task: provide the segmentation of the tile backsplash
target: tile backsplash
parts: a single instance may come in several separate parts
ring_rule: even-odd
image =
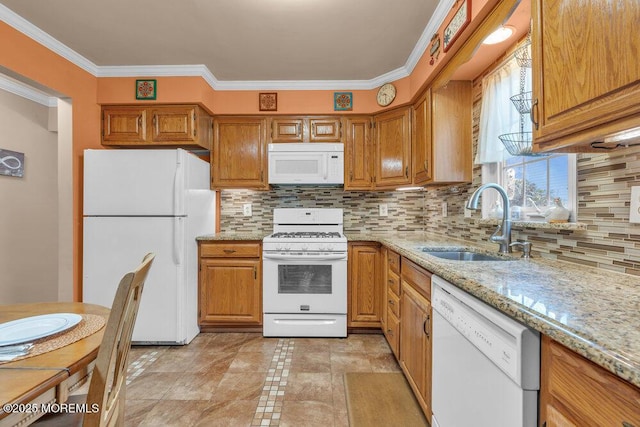
[[[319,207],[344,209],[344,229],[348,232],[424,231],[424,220],[425,200],[423,191],[411,192],[349,192],[337,187],[286,187],[282,186],[269,191],[227,190],[221,192],[221,231],[271,233],[274,208],[304,208]],[[252,217],[243,216],[244,203],[252,203]],[[379,216],[379,204],[386,204],[388,208],[388,217]]]

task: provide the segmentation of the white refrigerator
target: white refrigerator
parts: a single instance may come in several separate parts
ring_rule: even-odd
[[[147,253],[152,252],[156,255],[145,284],[133,335],[133,342],[139,344],[188,344],[199,332],[197,317],[198,282],[197,235],[215,233],[215,192],[210,190],[210,168],[208,163],[182,149],[130,149],[106,150],[84,150],[83,256],[83,301],[110,307],[118,284],[123,275],[136,267]]]

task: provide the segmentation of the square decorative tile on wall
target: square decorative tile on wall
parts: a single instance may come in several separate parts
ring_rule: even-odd
[[[157,84],[155,79],[151,79],[147,80],[136,80],[136,99],[141,100],[155,100],[157,95]]]
[[[334,111],[351,111],[353,108],[353,97],[352,92],[334,92]]]

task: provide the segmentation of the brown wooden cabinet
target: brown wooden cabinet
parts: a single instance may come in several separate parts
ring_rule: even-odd
[[[261,242],[200,242],[199,249],[200,268],[199,273],[199,299],[198,318],[201,328],[211,327],[242,326],[260,326],[262,322],[262,291]]]
[[[370,190],[374,188],[375,184],[373,180],[373,167],[374,155],[371,137],[372,125],[371,117],[367,116],[363,117],[349,117],[345,118],[345,175],[344,190]]]
[[[244,188],[264,190],[268,189],[267,142],[267,120],[263,117],[217,117],[214,121],[214,127],[213,148],[211,152],[211,171],[212,189]]]
[[[431,307],[430,299],[431,279],[431,274],[406,258],[402,258],[401,284],[400,349],[400,365],[419,403],[428,419],[431,419],[431,380],[432,376]]]
[[[212,117],[198,105],[110,105],[102,107],[102,144],[107,146],[158,147],[163,146],[210,149],[212,137]]]
[[[549,427],[563,427],[596,426],[627,427],[640,426],[640,390],[546,336],[542,336],[540,410],[539,425]]]
[[[400,274],[400,256],[392,250],[386,249],[386,261],[384,267],[385,271],[384,278],[384,290],[383,319],[383,332],[392,351],[396,358],[400,359],[400,331],[401,325],[400,321],[401,313],[400,299],[401,297]]]
[[[381,328],[381,300],[382,296],[380,276],[380,263],[381,255],[379,243],[371,242],[350,242],[348,248],[348,321],[347,325],[354,328],[365,327]]]
[[[342,121],[340,117],[336,116],[276,116],[270,118],[271,134],[270,142],[274,143],[309,142],[323,142],[338,143],[342,142]]]
[[[532,4],[533,31],[532,36],[533,80],[533,95],[534,143],[539,150],[579,151],[590,148],[588,143],[602,141],[606,137],[628,129],[640,126],[640,63],[637,59],[640,48],[640,38],[635,36],[640,18],[640,3],[636,0],[590,0],[582,2],[577,9],[573,0],[546,1],[534,0]]]
[[[446,86],[436,90],[428,89],[419,99],[413,108],[412,139],[413,184],[417,185],[464,182],[470,182],[472,178],[472,101],[471,97],[472,83],[467,81],[451,81]]]
[[[382,189],[393,189],[411,183],[411,128],[410,124],[411,120],[410,107],[390,111],[374,116],[375,138],[374,180],[377,188]]]

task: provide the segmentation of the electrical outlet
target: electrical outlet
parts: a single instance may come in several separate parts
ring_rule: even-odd
[[[442,210],[442,217],[447,217],[448,215],[448,207],[447,202],[442,202],[441,206]]]
[[[631,188],[630,210],[630,214],[629,221],[632,223],[640,223],[640,186],[636,186]]]
[[[470,218],[472,216],[471,212],[473,211],[469,209],[468,210],[465,206],[464,211],[464,217],[466,218]]]
[[[252,216],[252,204],[250,203],[246,203],[244,204],[243,205],[243,215],[246,216]]]
[[[388,208],[387,204],[380,204],[379,207],[379,216],[383,217],[387,217],[388,215]]]

